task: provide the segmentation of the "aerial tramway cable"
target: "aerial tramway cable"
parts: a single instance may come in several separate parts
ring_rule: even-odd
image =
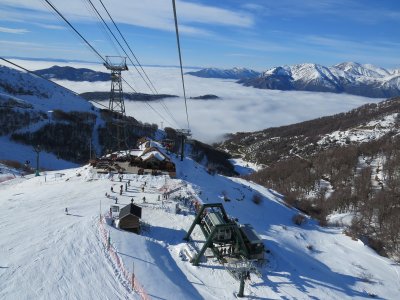
[[[77,30],[63,15],[49,0],[43,0],[64,20],[72,29],[73,29],[75,33],[79,35],[82,40],[84,40],[87,45],[99,56],[104,63],[106,63],[106,61],[100,53],[84,38]]]
[[[111,34],[120,47],[127,57],[136,70],[147,86],[150,90],[152,94],[156,95],[159,92],[155,89],[154,85],[143,68],[136,56],[124,37],[108,10],[105,6],[103,2],[100,0],[100,2],[112,22],[123,40],[138,64],[148,81],[148,83],[142,74],[136,66],[129,55],[121,44],[98,10],[91,0],[86,0],[90,4],[92,8],[96,13],[98,18],[100,18],[103,23]],[[160,99],[160,103],[169,117],[173,120],[178,127],[180,127],[179,123],[171,112],[168,108],[163,99]],[[171,126],[172,125],[168,122]]]
[[[183,71],[182,63],[182,59],[181,52],[179,35],[178,24],[175,0],[172,0],[173,9],[174,15],[175,27],[177,43],[178,51],[179,55],[180,67],[181,73],[182,85],[183,89],[185,106],[187,123],[188,128],[186,128],[190,131],[189,117],[188,113],[187,102],[185,86]]]
[[[70,26],[73,30],[90,48],[97,56],[99,56],[101,60],[105,63],[107,63],[107,62],[103,56],[88,42],[88,40],[83,37],[79,32],[64,16],[49,0],[44,0],[57,14],[60,17]],[[170,122],[167,120],[154,108],[145,100],[145,103],[155,112],[166,122],[172,126]],[[122,78],[125,83],[136,93],[136,90],[129,84],[127,82],[124,78]],[[92,101],[96,103],[98,102]]]
[[[122,45],[104,19],[96,7],[91,0],[86,0],[90,5],[93,11],[96,13],[97,17],[108,30],[111,34],[114,39],[118,44],[136,70],[152,93],[155,94],[154,91],[158,94],[157,90],[155,90],[154,86],[142,67],[140,63],[127,43],[125,39],[115,23],[113,19],[108,11],[105,7],[103,3],[102,4],[107,13],[111,20],[130,50],[137,62],[140,66],[146,77],[149,81],[151,85],[151,87],[149,84],[143,76],[132,60],[130,56],[126,51]],[[179,126],[179,124],[174,117],[164,102],[162,98],[160,102],[168,116]],[[113,45],[115,45],[113,41],[111,41]],[[153,86],[154,90],[153,92],[152,88]],[[172,126],[169,122],[168,123]]]
[[[158,94],[158,92],[154,86],[152,82],[143,68],[133,51],[124,37],[122,33],[112,17],[108,10],[105,6],[102,0],[99,0],[99,1],[109,17],[112,22],[114,26],[117,30],[123,40],[130,51],[130,52],[135,59],[138,65],[141,69],[149,82],[153,88],[156,93]]]

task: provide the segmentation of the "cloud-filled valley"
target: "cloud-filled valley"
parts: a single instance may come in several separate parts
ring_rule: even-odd
[[[196,100],[188,99],[189,119],[194,138],[207,142],[213,142],[221,139],[224,134],[242,131],[252,131],[264,129],[269,127],[285,125],[324,116],[347,111],[366,103],[377,102],[383,100],[343,94],[290,91],[263,90],[250,87],[245,87],[232,80],[194,77],[189,75],[185,75],[187,93],[188,97],[193,97],[208,94],[213,94],[222,98],[215,100]],[[127,114],[132,116],[141,121],[160,124],[163,120],[163,126],[181,127],[186,128],[186,117],[179,69],[163,67],[144,67],[159,93],[177,95],[181,96],[177,98],[165,99],[164,102],[172,113],[179,124],[171,120],[160,102],[151,102],[150,105],[163,115],[170,125],[144,103],[131,101],[125,101]],[[79,93],[94,91],[107,91],[111,88],[108,82],[84,82],[56,81],[59,83]],[[134,82],[133,87],[139,92],[150,93],[148,88],[137,74],[129,72],[123,75],[130,82]],[[54,65],[54,62],[23,62],[32,69],[38,69]],[[85,67],[100,71],[105,71],[101,65],[74,63],[69,65],[76,67]],[[124,92],[133,92],[128,87],[124,86]],[[59,65],[66,65],[64,62]]]

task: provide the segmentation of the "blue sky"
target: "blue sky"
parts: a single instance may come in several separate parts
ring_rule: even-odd
[[[263,70],[274,66],[307,62],[331,65],[345,61],[356,61],[362,63],[369,63],[389,68],[400,68],[400,36],[397,31],[400,26],[400,1],[378,0],[252,0],[248,1],[236,0],[213,1],[209,0],[193,0],[191,1],[177,1],[184,65],[206,67],[246,67]],[[66,25],[52,13],[42,0],[0,0],[0,54],[5,56],[97,61],[98,59]],[[177,65],[178,61],[173,21],[171,0],[103,0],[120,27],[142,64]],[[117,55],[117,51],[110,43],[109,38],[89,7],[87,0],[52,0],[53,4],[62,12],[103,55]],[[99,0],[92,0],[95,5],[100,8]]]

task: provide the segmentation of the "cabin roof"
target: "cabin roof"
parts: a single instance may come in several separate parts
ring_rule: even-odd
[[[120,209],[119,217],[120,219],[128,215],[134,215],[138,217],[139,218],[141,218],[142,208],[132,203],[131,203]]]
[[[157,151],[152,151],[142,155],[141,157],[143,161],[146,161],[152,158],[153,157],[159,161],[163,161],[166,160],[166,157],[159,152]]]
[[[262,243],[262,239],[261,238],[250,224],[245,224],[240,226],[240,229],[242,232],[244,234],[251,244],[258,244]]]

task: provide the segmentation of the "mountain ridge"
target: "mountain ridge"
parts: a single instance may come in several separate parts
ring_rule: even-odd
[[[263,72],[259,72],[248,69],[235,68],[229,69],[208,68],[198,71],[185,73],[195,76],[207,78],[238,79],[237,82],[243,85],[263,89],[267,89],[291,91],[304,91],[321,92],[344,93],[375,98],[386,98],[400,96],[400,71],[396,69],[391,70],[369,64],[362,64],[354,62],[345,62],[330,66],[325,66],[313,63],[308,63],[278,66],[270,68]]]
[[[187,74],[199,77],[206,78],[214,78],[231,79],[254,78],[259,76],[260,74],[261,73],[250,69],[234,67],[234,68],[230,69],[208,68],[202,69],[198,71],[187,72],[184,74]]]
[[[98,81],[110,81],[112,76],[108,73],[95,71],[90,69],[84,68],[77,68],[66,66],[61,66],[55,65],[45,69],[41,69],[34,71],[37,74],[44,77],[44,78],[54,80],[54,79],[58,80],[81,81],[95,82]]]

